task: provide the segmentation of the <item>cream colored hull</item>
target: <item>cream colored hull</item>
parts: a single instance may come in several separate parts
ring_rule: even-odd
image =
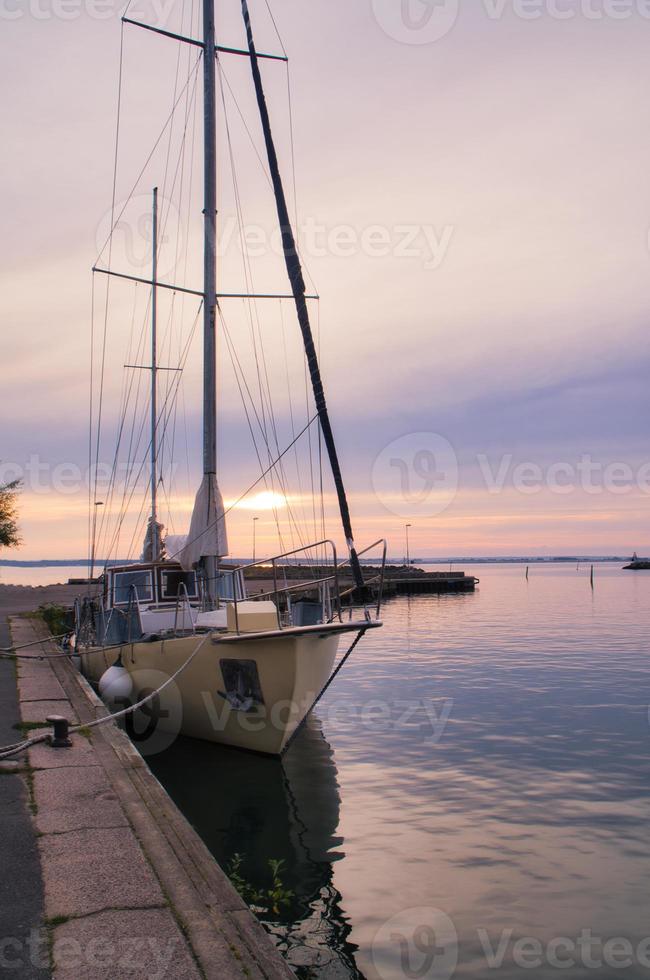
[[[174,736],[179,734],[278,756],[332,674],[341,634],[324,628],[318,631],[246,638],[232,642],[217,634],[212,636],[194,660],[162,694],[156,707],[155,725],[158,731]],[[82,671],[95,684],[121,653],[123,664],[133,680],[132,704],[158,687],[188,660],[202,638],[196,635],[126,645],[120,649],[80,651]],[[254,662],[264,703],[249,711],[236,710],[223,695],[227,690],[221,666],[223,661]]]

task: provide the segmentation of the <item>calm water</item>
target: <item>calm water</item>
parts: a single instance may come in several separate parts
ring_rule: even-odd
[[[619,566],[597,566],[593,593],[587,566],[532,566],[528,583],[522,566],[474,566],[482,584],[474,595],[398,599],[385,605],[385,629],[367,637],[325,699],[318,714],[281,763],[184,740],[149,763],[224,866],[239,852],[244,877],[257,888],[269,887],[269,858],[285,860],[284,885],[295,894],[280,914],[266,914],[267,925],[301,977],[321,980],[477,977],[650,976],[650,927],[650,748],[648,647],[650,574],[622,572]]]
[[[66,584],[70,578],[82,578],[89,573],[87,566],[66,566],[53,567],[43,566],[37,567],[22,567],[0,566],[0,584],[36,587],[53,584]]]

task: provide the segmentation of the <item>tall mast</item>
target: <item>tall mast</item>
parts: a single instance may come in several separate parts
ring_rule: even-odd
[[[152,313],[151,334],[151,526],[151,556],[154,561],[158,559],[160,554],[158,525],[157,520],[157,283],[158,243],[158,188],[153,188],[152,226],[152,290],[151,309]]]
[[[203,416],[204,444],[204,476],[215,477],[217,465],[216,456],[216,117],[216,77],[214,0],[204,0],[203,7],[204,116],[204,393]],[[214,600],[216,572],[216,558],[210,557],[205,560],[208,600]]]

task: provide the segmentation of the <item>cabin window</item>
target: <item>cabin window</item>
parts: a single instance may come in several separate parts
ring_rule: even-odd
[[[220,599],[229,600],[243,600],[246,596],[245,589],[243,585],[243,574],[239,571],[228,571],[219,573],[217,579],[217,592]]]
[[[196,576],[195,572],[186,572],[180,569],[174,569],[170,570],[161,570],[160,575],[160,600],[177,600],[182,585],[184,585],[189,598],[196,598],[198,594]]]
[[[131,596],[131,587],[135,586],[138,601],[153,601],[153,589],[152,574],[150,570],[145,571],[139,570],[115,573],[113,579],[113,605],[127,604]]]

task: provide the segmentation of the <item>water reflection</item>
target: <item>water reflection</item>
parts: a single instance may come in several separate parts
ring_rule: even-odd
[[[236,853],[242,857],[240,873],[256,891],[268,889],[271,875],[269,859],[283,861],[282,885],[293,893],[290,901],[265,925],[299,977],[353,978],[359,976],[354,960],[355,947],[348,942],[350,928],[341,905],[341,897],[333,883],[333,865],[345,856],[339,834],[340,800],[335,759],[317,716],[312,716],[282,761],[180,737],[167,752],[147,759],[152,770],[222,866],[227,867]]]

